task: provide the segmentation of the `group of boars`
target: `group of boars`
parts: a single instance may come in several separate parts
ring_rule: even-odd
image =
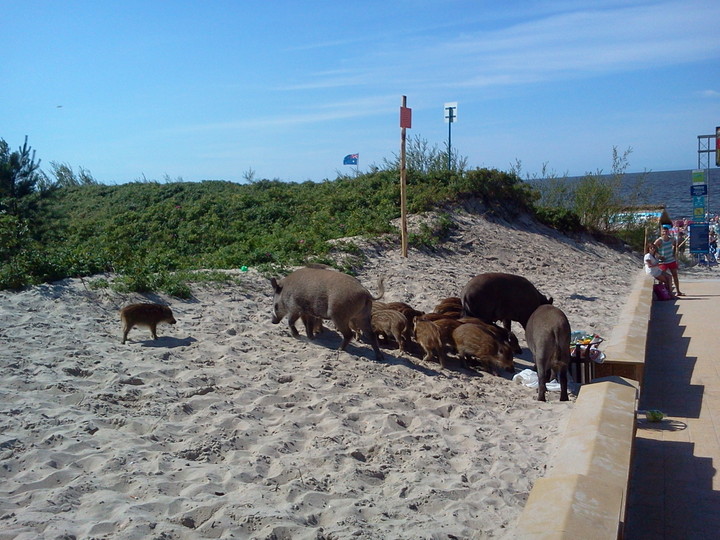
[[[363,337],[372,347],[377,361],[384,358],[379,346],[381,337],[385,343],[394,342],[402,354],[424,353],[423,361],[436,361],[445,369],[449,354],[455,355],[464,367],[479,366],[497,375],[501,370],[515,372],[513,354],[521,352],[518,340],[511,330],[512,320],[523,326],[528,347],[532,353],[538,375],[538,400],[546,401],[546,383],[556,377],[561,386],[560,401],[568,401],[567,374],[570,361],[570,326],[566,315],[552,304],[554,299],[542,295],[531,282],[522,276],[504,273],[483,273],[470,279],[459,296],[440,299],[432,312],[424,313],[403,302],[381,302],[385,292],[382,278],[378,282],[378,295],[374,296],[354,277],[323,265],[310,265],[294,271],[282,279],[270,278],[274,293],[272,323],[277,324],[286,316],[292,336],[299,336],[296,323],[299,319],[303,322],[307,335],[311,340],[324,330],[323,321],[330,320],[343,338],[339,349],[344,351],[351,339]],[[136,326],[148,326],[156,340],[156,325],[161,322],[176,324],[172,312],[168,306],[144,303],[128,305],[121,310],[124,344],[129,330]]]

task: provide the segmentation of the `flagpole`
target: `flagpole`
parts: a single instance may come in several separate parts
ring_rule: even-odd
[[[401,120],[401,151],[400,174],[400,187],[401,209],[401,251],[402,257],[407,258],[408,254],[407,224],[406,177],[406,128]],[[402,108],[405,109],[407,105],[407,98],[403,94],[402,99]]]

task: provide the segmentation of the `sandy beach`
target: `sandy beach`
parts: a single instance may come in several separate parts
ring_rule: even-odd
[[[552,391],[546,404],[535,401],[535,391],[511,381],[512,373],[501,376],[451,365],[449,369],[385,347],[385,362],[376,362],[369,344],[353,341],[345,353],[336,351],[341,337],[330,329],[313,341],[292,338],[286,323],[271,325],[272,290],[266,277],[253,270],[233,273],[240,284],[195,286],[190,301],[159,295],[120,294],[86,287],[89,280],[71,279],[18,292],[0,291],[0,539],[87,538],[160,539],[236,538],[279,539],[387,539],[508,538],[531,489],[557,445],[575,398],[561,403]],[[411,250],[407,259],[401,257],[396,237],[358,243],[368,258],[357,278],[375,295],[379,276],[385,277],[385,300],[403,301],[422,311],[431,311],[438,300],[458,294],[470,278],[482,272],[499,271],[524,275],[566,313],[573,328],[608,336],[643,262],[639,255],[589,239],[571,239],[523,217],[512,223],[459,211],[450,243],[437,250]],[[158,327],[159,340],[152,340],[148,329],[133,329],[123,346],[118,308],[136,301],[157,301],[171,306],[178,324]],[[521,326],[513,325],[524,351],[515,357],[517,371],[531,364]]]

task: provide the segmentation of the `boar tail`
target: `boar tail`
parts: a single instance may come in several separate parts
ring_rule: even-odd
[[[378,280],[378,285],[377,283],[378,289],[379,291],[377,296],[372,296],[372,299],[375,301],[382,299],[384,295],[385,290],[384,285],[384,277],[380,277]]]

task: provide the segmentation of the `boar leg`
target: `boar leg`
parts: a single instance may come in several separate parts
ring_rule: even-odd
[[[293,337],[298,337],[299,333],[295,326],[295,324],[297,320],[300,316],[300,314],[291,314],[288,318],[288,323],[291,333]]]
[[[132,329],[132,326],[126,323],[123,327],[123,333],[122,344],[125,344],[126,342],[129,331]]]
[[[156,340],[157,338],[156,330],[157,324],[158,323],[152,323],[150,326],[151,334],[153,339]]]
[[[302,314],[301,319],[305,327],[306,332],[308,339],[312,340],[315,334],[314,329],[315,331],[316,318],[311,315]]]
[[[350,326],[348,322],[333,320],[338,331],[343,336],[343,340],[338,350],[345,350],[347,346],[351,340],[353,336],[353,331]]]
[[[561,392],[560,401],[569,401],[568,393],[567,389],[568,381],[567,369],[561,369],[558,377],[561,387]]]
[[[547,389],[546,384],[549,379],[550,375],[550,370],[540,369],[538,367],[538,401],[547,401],[545,394]]]

